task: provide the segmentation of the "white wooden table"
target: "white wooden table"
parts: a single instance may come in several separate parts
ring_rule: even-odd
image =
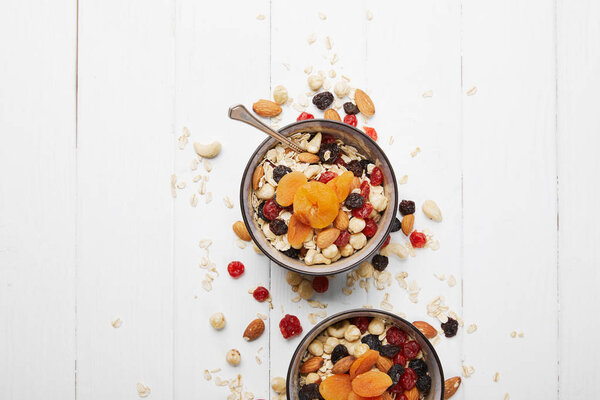
[[[273,86],[283,83],[294,97],[307,91],[305,66],[351,77],[351,85],[369,90],[378,110],[372,121],[399,177],[407,173],[409,183],[400,186],[401,198],[436,200],[445,214],[442,224],[428,222],[418,210],[417,225],[434,230],[442,245],[437,252],[426,250],[407,260],[391,259],[390,272],[406,271],[422,288],[416,305],[396,283],[384,291],[355,290],[351,297],[341,294],[346,276],[336,277],[328,292],[315,298],[327,304],[327,314],[364,305],[378,306],[387,291],[397,313],[434,322],[426,313],[426,304],[439,295],[470,324],[477,323],[477,332],[442,341],[437,347],[447,376],[460,375],[462,365],[475,366],[475,373],[464,381],[456,399],[541,399],[589,399],[595,396],[600,364],[596,343],[600,255],[597,251],[600,191],[596,187],[599,171],[600,3],[593,0],[517,0],[286,2],[281,1],[115,0],[4,0],[0,5],[0,399],[136,399],[138,381],[151,388],[150,399],[225,399],[230,390],[215,385],[216,375],[226,380],[241,372],[246,390],[261,398],[270,398],[269,378],[286,374],[288,359],[300,339],[284,340],[277,327],[283,311],[300,316],[305,331],[311,328],[307,302],[293,303],[285,272],[249,247],[238,249],[230,227],[241,216],[237,202],[240,173],[253,149],[264,137],[225,116],[229,105],[270,97]],[[198,187],[188,166],[194,155],[191,143],[182,151],[176,144],[184,126],[191,130],[190,142],[220,140],[224,149],[213,165],[208,188],[214,200],[191,208],[189,198]],[[197,243],[206,237],[214,240],[209,252],[220,273],[209,293],[200,288],[206,271],[198,266],[204,253]],[[267,333],[256,342],[245,343],[240,334],[257,312],[268,314]],[[246,291],[259,283],[271,289],[275,309],[255,302]],[[247,264],[247,274],[235,282],[226,275],[226,264],[235,258]],[[226,313],[227,329],[217,333],[209,326],[208,317],[217,310]],[[238,347],[244,360],[236,369],[225,364],[225,351]],[[172,173],[188,186],[172,198],[169,186]],[[451,288],[432,274],[454,275],[459,283]],[[286,106],[281,125],[293,121],[299,112]],[[207,382],[202,371],[217,368],[223,369]],[[225,195],[236,201],[233,210],[223,205]],[[323,45],[326,35],[334,41],[332,51]],[[307,37],[314,31],[318,41],[308,46]],[[110,325],[117,317],[123,321],[119,329]],[[333,67],[329,61],[336,52],[340,59]],[[524,337],[510,338],[511,331],[522,332]],[[409,154],[418,146],[422,151],[414,158]],[[262,363],[254,361],[260,346]]]

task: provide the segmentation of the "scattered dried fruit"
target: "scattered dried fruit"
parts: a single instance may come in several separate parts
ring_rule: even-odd
[[[254,290],[252,294],[255,299],[259,302],[263,302],[267,300],[269,297],[269,291],[265,287],[259,286]]]
[[[411,243],[414,248],[422,248],[426,245],[427,241],[427,239],[426,235],[422,233],[417,231],[413,231],[410,236],[410,239]]]
[[[296,121],[301,121],[305,120],[314,119],[314,115],[311,114],[306,112],[303,112],[298,116]]]
[[[399,210],[401,214],[401,215],[405,216],[407,215],[414,214],[415,210],[415,202],[410,200],[402,200],[399,206]]]
[[[370,397],[379,396],[385,392],[392,384],[392,380],[386,373],[376,370],[372,370],[356,376],[352,381],[352,390],[357,394],[364,397]]]
[[[333,103],[334,97],[332,93],[328,91],[326,91],[315,95],[312,100],[313,104],[319,109],[321,110],[325,110]]]
[[[352,385],[350,376],[346,374],[338,374],[336,375],[332,375],[324,379],[319,386],[319,391],[321,396],[326,400],[347,400],[349,395],[352,391]]]
[[[356,116],[352,114],[349,114],[344,117],[343,122],[352,126],[356,127],[358,122]]]
[[[325,276],[318,276],[313,279],[312,285],[315,292],[319,293],[323,293],[327,291],[329,286],[329,282],[327,277]]]
[[[375,141],[377,141],[378,137],[377,133],[375,129],[371,127],[363,126],[363,129],[366,134],[372,139]]]
[[[444,323],[441,323],[441,327],[446,337],[453,337],[457,334],[458,326],[458,321],[452,318],[448,318],[448,321]]]
[[[285,339],[295,336],[299,335],[303,330],[301,326],[300,322],[297,317],[289,314],[286,314],[279,323],[279,327],[282,334]]]
[[[346,114],[352,115],[360,113],[358,108],[354,103],[350,102],[347,102],[343,104],[343,107]]]
[[[244,264],[238,261],[233,261],[228,264],[227,270],[231,277],[236,278],[237,278],[243,274],[245,269]]]
[[[290,206],[294,201],[297,190],[305,184],[306,184],[307,180],[306,176],[302,172],[294,171],[289,173],[282,177],[280,181],[277,189],[275,198],[278,204],[284,207]]]

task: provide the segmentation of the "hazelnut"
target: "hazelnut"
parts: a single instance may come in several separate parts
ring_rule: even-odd
[[[357,271],[359,276],[363,278],[368,278],[373,276],[374,269],[371,263],[367,261],[364,261],[364,262],[360,264]]]
[[[331,245],[322,250],[322,253],[326,258],[331,259],[335,258],[339,253],[338,247],[334,244],[331,244]]]
[[[303,279],[301,275],[291,271],[288,271],[286,276],[286,280],[289,285],[294,286],[298,285],[302,282],[302,278]]]
[[[274,88],[273,94],[273,98],[276,103],[280,105],[284,104],[287,102],[288,98],[288,93],[286,88],[282,85],[279,85]]]
[[[349,94],[350,90],[350,86],[348,84],[346,80],[343,79],[339,81],[334,85],[334,91],[337,97],[341,99],[342,98]]]
[[[275,377],[271,379],[271,386],[272,390],[279,394],[284,393],[286,389],[286,382],[285,378],[281,377]]]
[[[352,354],[356,357],[359,357],[365,353],[369,350],[369,346],[367,344],[363,343],[359,343],[354,346],[354,354]]]
[[[340,250],[341,255],[345,257],[347,257],[353,254],[354,250],[354,249],[351,244],[347,243],[344,247],[343,246]]]
[[[241,361],[241,356],[240,352],[236,349],[232,349],[227,352],[226,356],[226,360],[230,365],[235,366],[239,365]]]
[[[339,343],[339,339],[338,339],[334,337],[328,337],[324,345],[324,349],[325,353],[330,354],[333,350]]]
[[[304,299],[308,299],[312,297],[313,291],[312,285],[310,281],[306,280],[303,280],[299,285],[298,291],[298,295],[302,298]]]
[[[314,91],[316,91],[320,89],[323,84],[324,80],[323,76],[319,74],[314,74],[309,76],[307,81],[310,88]]]
[[[214,329],[219,330],[224,328],[226,323],[226,320],[224,314],[220,312],[213,314],[209,319],[210,324]]]
[[[351,234],[349,241],[349,243],[354,249],[358,250],[362,248],[366,245],[367,241],[367,240],[366,236],[362,233]]]
[[[383,333],[385,328],[385,325],[382,319],[378,318],[373,318],[370,323],[369,322],[368,329],[369,333],[376,335],[379,335]]]
[[[362,232],[366,224],[365,220],[360,218],[354,217],[350,219],[348,229],[350,233],[357,233]]]
[[[313,372],[307,375],[305,379],[306,384],[316,383],[320,381],[321,378],[320,377],[317,373]]]
[[[361,334],[360,330],[357,326],[353,325],[349,325],[344,333],[344,338],[349,342],[353,342],[361,338]]]
[[[323,343],[317,340],[315,340],[308,346],[308,350],[312,355],[317,356],[322,356],[323,352]]]

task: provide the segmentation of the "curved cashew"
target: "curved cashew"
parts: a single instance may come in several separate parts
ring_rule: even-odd
[[[197,154],[203,157],[208,158],[214,158],[220,153],[221,149],[221,144],[217,141],[208,144],[204,144],[197,142],[194,143],[194,148]]]
[[[399,243],[389,243],[385,248],[381,249],[380,254],[385,256],[389,256],[390,254],[394,254],[400,258],[403,259],[407,258],[409,254],[408,249],[403,245]]]
[[[322,136],[322,135],[319,131],[307,144],[307,151],[314,154],[318,153],[321,144]]]
[[[344,337],[344,334],[350,323],[348,320],[344,320],[344,321],[328,327],[327,330],[328,334],[332,337],[337,338],[339,339]]]

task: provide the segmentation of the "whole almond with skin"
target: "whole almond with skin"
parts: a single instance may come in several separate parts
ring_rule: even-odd
[[[447,379],[444,384],[444,400],[447,400],[451,398],[457,391],[460,386],[461,382],[461,378],[458,376]]]
[[[333,109],[327,109],[324,113],[324,118],[329,120],[340,121],[341,123],[341,118],[337,111]]]
[[[403,232],[408,237],[413,230],[414,226],[414,221],[415,219],[414,214],[410,214],[404,216],[401,222],[401,228]]]
[[[318,155],[307,152],[303,152],[298,155],[298,159],[300,162],[311,163],[315,163],[319,162],[319,157]]]
[[[333,374],[344,374],[348,372],[351,366],[356,359],[354,356],[347,356],[341,359],[333,366],[332,371]]]
[[[246,341],[252,341],[256,339],[262,335],[265,329],[265,326],[263,320],[258,318],[249,323],[249,324],[244,332],[243,337]]]
[[[419,400],[419,397],[420,399],[418,388],[417,390],[416,386],[409,390],[404,392],[404,396],[405,395],[407,400]]]
[[[377,368],[382,372],[387,373],[394,363],[391,359],[381,356],[377,360],[376,364]]]
[[[255,169],[255,170],[252,177],[252,182],[253,190],[257,190],[261,179],[264,175],[264,169],[262,164]]]
[[[235,234],[242,240],[247,242],[251,241],[251,238],[245,225],[242,221],[236,221],[233,225],[232,227]]]
[[[355,89],[355,102],[360,111],[364,116],[368,118],[372,116],[375,112],[375,108],[373,103],[371,99],[365,92],[360,89]]]
[[[421,331],[426,338],[430,339],[434,338],[437,334],[438,333],[436,329],[428,323],[424,321],[416,321],[412,324],[420,331]]]
[[[345,211],[344,211],[340,209],[337,216],[334,221],[333,223],[335,228],[339,229],[341,231],[345,230],[348,228],[349,224],[349,218]]]
[[[321,357],[312,357],[304,362],[300,367],[300,372],[301,374],[305,374],[313,372],[315,372],[320,369],[323,365],[325,360]]]
[[[253,104],[253,111],[257,114],[263,117],[274,117],[278,115],[282,112],[282,108],[276,103],[269,100],[261,99]]]
[[[323,230],[317,234],[316,243],[319,248],[323,249],[333,244],[340,234],[340,230],[336,228],[328,228]]]
[[[354,177],[350,185],[349,193],[350,193],[355,189],[360,188],[362,182],[360,178],[356,177]]]

